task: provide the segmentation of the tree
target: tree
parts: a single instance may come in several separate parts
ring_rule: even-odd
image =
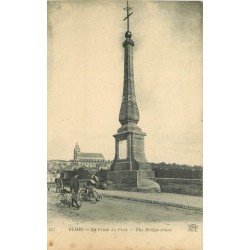
[[[102,183],[103,182],[107,180],[107,176],[108,170],[102,169],[100,170],[96,173],[96,175],[99,179]]]
[[[79,179],[90,179],[91,177],[91,176],[90,172],[82,167],[79,168],[75,170],[78,175],[79,175]]]
[[[163,162],[159,163],[152,163],[152,169],[155,170],[155,177],[158,178],[176,178],[195,179],[202,179],[202,175],[203,168],[200,166],[195,165],[195,166],[186,165],[186,164],[181,165],[174,163],[169,163],[167,164]]]

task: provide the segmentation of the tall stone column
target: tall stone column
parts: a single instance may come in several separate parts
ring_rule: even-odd
[[[127,130],[128,125],[129,126],[135,129],[137,124],[139,120],[139,112],[136,100],[134,82],[133,61],[133,49],[134,43],[131,39],[132,35],[130,31],[127,31],[125,34],[126,39],[123,44],[124,50],[124,76],[123,93],[122,102],[120,110],[119,119],[120,122],[123,127],[123,130]]]
[[[124,74],[123,93],[121,106],[119,116],[119,121],[121,125],[114,136],[115,140],[115,158],[110,168],[111,171],[108,174],[108,180],[112,182],[114,189],[135,191],[156,192],[160,192],[160,186],[152,180],[155,176],[154,171],[152,171],[152,164],[147,162],[144,150],[144,138],[146,135],[137,125],[140,119],[138,106],[136,100],[134,81],[133,62],[133,49],[134,43],[132,39],[131,40],[132,34],[129,30],[125,33],[125,41],[123,42],[124,52]]]

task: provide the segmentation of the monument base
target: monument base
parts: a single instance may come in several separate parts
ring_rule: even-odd
[[[149,178],[155,178],[155,174],[154,171],[148,170],[120,170],[118,171],[109,171],[107,177],[108,181],[112,183],[112,184],[108,186],[109,191],[110,190],[120,190],[127,191],[146,192],[161,192],[159,184]]]

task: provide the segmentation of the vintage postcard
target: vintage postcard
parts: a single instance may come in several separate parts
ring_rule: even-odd
[[[130,249],[155,250],[201,250],[203,239],[203,173],[202,150],[202,67],[203,7],[202,1],[97,0],[61,1],[47,1],[48,33],[48,132],[47,189],[48,250],[126,250]]]

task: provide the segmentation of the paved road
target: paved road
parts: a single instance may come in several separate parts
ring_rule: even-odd
[[[178,208],[182,208],[202,212],[203,202],[203,198],[198,196],[182,195],[184,194],[167,193],[163,192],[159,193],[155,193],[133,192],[122,191],[112,190],[101,190],[102,194],[107,197],[114,198],[120,198],[130,200],[138,201],[142,201],[148,203],[152,203],[169,206]]]
[[[77,222],[78,223],[89,222],[93,223],[101,221],[114,222],[131,222],[136,223],[147,222],[177,222],[181,221],[194,222],[201,222],[202,218],[202,214],[196,212],[172,208],[158,205],[126,200],[111,198],[105,198],[99,202],[95,204],[83,203],[81,208],[78,210],[71,208],[63,208],[57,207],[56,203],[57,193],[48,193],[48,223],[54,223],[57,221]]]

